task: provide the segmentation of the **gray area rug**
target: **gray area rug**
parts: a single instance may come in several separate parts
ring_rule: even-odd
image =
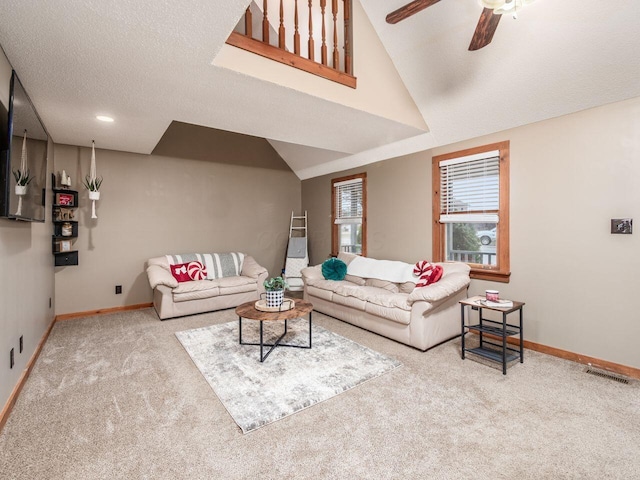
[[[401,366],[400,362],[318,326],[313,326],[313,349],[277,347],[262,364],[259,360],[259,347],[238,344],[238,321],[178,332],[175,334],[185,349],[241,430],[246,433],[278,420],[321,402]],[[297,345],[306,345],[308,341],[308,320],[289,321],[289,332],[282,342]],[[257,342],[259,323],[247,320],[243,324],[243,342]],[[269,343],[282,332],[283,326],[280,322],[273,324],[265,324],[265,343]]]

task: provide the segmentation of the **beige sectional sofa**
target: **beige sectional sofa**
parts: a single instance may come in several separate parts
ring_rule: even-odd
[[[211,311],[235,307],[243,303],[259,299],[264,290],[263,283],[268,274],[266,269],[258,264],[251,256],[244,255],[239,275],[213,279],[198,280],[179,283],[172,274],[170,268],[172,255],[151,258],[147,262],[146,270],[150,285],[153,290],[153,304],[158,315],[161,320]],[[192,257],[197,254],[187,254],[185,258]]]
[[[443,268],[443,276],[438,282],[425,287],[415,288],[415,281],[394,282],[378,278],[367,278],[350,274],[349,265],[356,255],[341,252],[338,257],[347,264],[347,276],[341,281],[325,280],[322,273],[321,265],[302,269],[304,284],[304,298],[312,303],[315,310],[424,351],[460,334],[460,310],[459,301],[467,297],[467,289],[470,282],[469,266],[463,263],[439,263]],[[394,264],[396,270],[400,262],[380,261],[382,266]],[[405,263],[407,268],[412,270],[413,266]]]

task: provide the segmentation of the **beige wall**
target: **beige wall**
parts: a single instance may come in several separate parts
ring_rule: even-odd
[[[309,242],[310,260],[312,264],[320,263],[331,254],[331,179],[362,172],[367,172],[367,220],[368,236],[367,255],[371,257],[414,262],[418,259],[431,257],[431,229],[426,214],[430,215],[431,207],[430,183],[431,173],[426,166],[425,153],[418,153],[368,165],[364,167],[306,180],[302,184],[302,195],[303,209],[307,209],[309,216]]]
[[[640,324],[634,302],[640,268],[640,234],[610,235],[610,218],[640,218],[640,97],[627,101],[613,104],[471,140],[402,158],[385,161],[333,176],[366,171],[368,175],[369,256],[413,261],[431,258],[431,156],[503,140],[511,141],[511,282],[507,284],[473,280],[469,294],[478,294],[491,287],[499,289],[503,297],[525,301],[525,338],[538,343],[635,367],[640,367],[637,339],[640,335]],[[321,262],[330,252],[330,175],[304,181],[302,188],[303,207],[311,212],[310,228],[312,263]]]
[[[54,297],[53,257],[51,251],[51,221],[50,214],[51,196],[50,191],[47,196],[46,223],[34,223],[0,219],[0,360],[0,409],[4,406],[47,328],[53,320],[53,308],[49,308],[49,299]],[[0,49],[0,100],[8,106],[11,66]],[[9,369],[9,350],[14,347],[15,363],[13,369]],[[19,354],[19,339],[22,334],[24,341],[24,350]],[[50,142],[49,159],[50,167],[53,147]]]
[[[80,215],[79,236],[75,244],[79,251],[79,266],[56,267],[56,314],[60,314],[150,302],[152,298],[144,267],[147,258],[170,253],[242,251],[253,256],[273,274],[279,274],[282,267],[291,211],[300,209],[300,181],[290,170],[230,165],[201,160],[176,158],[156,155],[142,155],[96,149],[97,171],[104,179],[97,208],[97,220],[90,219],[90,204],[86,190],[77,183],[89,172],[90,149],[56,144],[55,170],[59,172],[63,169],[72,176],[73,187],[79,190]],[[123,285],[123,293],[115,296],[114,285]]]

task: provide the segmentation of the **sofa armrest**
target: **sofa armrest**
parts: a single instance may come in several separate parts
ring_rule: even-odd
[[[466,273],[452,273],[445,276],[439,281],[433,284],[423,287],[415,288],[409,295],[407,302],[411,305],[417,301],[426,301],[432,303],[442,300],[454,294],[464,288],[467,288],[470,282],[470,276]]]
[[[256,262],[256,260],[252,257],[247,255],[244,258],[242,270],[240,275],[256,279],[264,273],[267,273],[267,270]]]
[[[260,298],[260,295],[265,292],[265,288],[263,284],[266,279],[267,279],[268,273],[267,269],[258,264],[254,258],[247,255],[244,259],[241,275],[251,278],[255,279],[257,284],[257,290],[258,298]]]
[[[315,266],[307,267],[302,269],[301,272],[304,284],[313,283],[314,280],[324,280],[324,277],[322,273],[321,265],[317,265]]]
[[[151,288],[154,289],[159,285],[164,285],[172,289],[178,287],[178,281],[173,277],[169,271],[162,267],[158,265],[152,264],[147,267],[146,271]]]
[[[435,264],[443,266],[443,276],[446,276],[450,274],[459,273],[464,273],[468,275],[471,269],[467,263],[459,262],[439,262]]]

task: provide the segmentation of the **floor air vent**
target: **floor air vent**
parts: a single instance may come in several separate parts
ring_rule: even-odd
[[[609,372],[598,370],[592,367],[588,367],[585,371],[586,373],[600,377],[612,380],[624,384],[630,384],[629,380],[626,378]]]

